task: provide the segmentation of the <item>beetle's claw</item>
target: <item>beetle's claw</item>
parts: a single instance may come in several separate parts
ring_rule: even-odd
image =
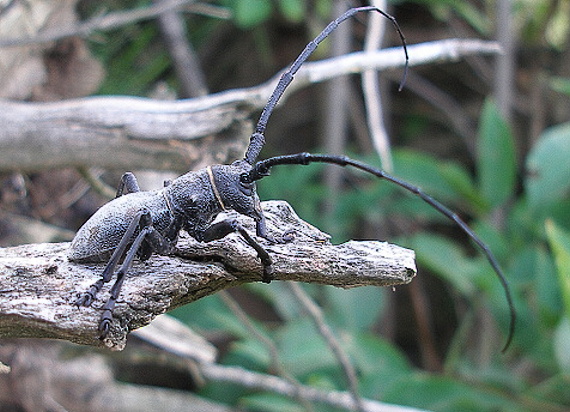
[[[93,301],[95,299],[94,298],[93,294],[89,292],[85,292],[79,296],[74,303],[77,307],[82,306],[89,307]]]
[[[269,283],[274,279],[273,274],[274,274],[274,270],[272,265],[266,265],[268,266],[264,266],[262,281],[264,283],[270,284]]]
[[[100,339],[104,339],[108,334],[109,333],[112,320],[112,314],[111,310],[106,309],[103,313],[101,320],[98,327],[100,335]]]

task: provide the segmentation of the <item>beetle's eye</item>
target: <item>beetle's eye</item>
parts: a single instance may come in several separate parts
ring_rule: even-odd
[[[246,184],[251,183],[251,181],[249,173],[242,173],[240,176],[240,181],[242,184]]]
[[[239,186],[240,190],[244,195],[248,196],[252,196],[254,192],[255,186],[255,184],[253,183],[248,183],[240,182]]]

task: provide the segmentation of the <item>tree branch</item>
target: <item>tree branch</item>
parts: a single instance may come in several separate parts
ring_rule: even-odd
[[[154,256],[146,263],[136,263],[128,275],[114,313],[115,319],[108,336],[103,342],[98,339],[99,308],[108,297],[108,287],[104,287],[91,308],[77,307],[72,304],[78,294],[84,292],[101,274],[104,264],[79,264],[70,262],[65,258],[69,243],[24,245],[0,250],[0,337],[33,337],[65,339],[77,343],[123,349],[128,332],[147,324],[157,315],[230,287],[261,280],[262,267],[255,254],[239,236],[231,235],[222,240],[208,243],[199,243],[186,236],[179,241],[177,252],[172,256]],[[295,240],[289,243],[269,245],[260,238],[274,260],[275,280],[298,281],[332,285],[345,288],[368,285],[383,286],[407,283],[416,275],[413,251],[378,241],[352,241],[333,246],[329,241],[329,236],[299,219],[287,202],[263,202],[269,230],[276,233],[294,229]],[[254,234],[254,223],[249,219],[236,213],[235,217]]]
[[[299,388],[284,380],[276,376],[263,374],[239,367],[225,366],[213,363],[205,365],[201,364],[201,371],[205,378],[219,382],[225,382],[238,383],[246,387],[265,390],[281,394],[292,398],[295,394],[313,402],[319,402],[336,407],[354,411],[358,410],[353,398],[349,392],[345,392],[326,390],[304,385]],[[364,410],[371,412],[426,412],[417,408],[395,405],[367,399],[362,399]]]
[[[279,75],[256,87],[232,90],[195,99],[170,101],[125,97],[97,97],[49,103],[26,103],[0,102],[0,170],[28,171],[59,167],[97,167],[129,169],[185,170],[202,167],[208,164],[226,162],[242,157],[252,129],[248,120],[253,112],[264,106],[278,79]],[[400,47],[367,53],[361,52],[317,62],[306,63],[297,74],[284,96],[311,84],[351,73],[358,73],[368,69],[382,70],[403,66],[404,60]],[[494,54],[500,51],[496,43],[465,39],[452,39],[409,46],[410,65],[454,61],[471,54]]]
[[[64,27],[58,27],[42,31],[35,36],[11,38],[0,40],[0,48],[13,47],[19,47],[27,45],[40,44],[59,40],[73,36],[80,36],[85,37],[96,31],[105,31],[110,30],[140,21],[152,19],[166,13],[179,10],[183,10],[200,14],[209,14],[219,18],[230,18],[230,13],[225,9],[206,4],[193,4],[196,0],[167,0],[147,7],[138,8],[130,10],[114,12],[102,15],[94,16],[88,20]]]

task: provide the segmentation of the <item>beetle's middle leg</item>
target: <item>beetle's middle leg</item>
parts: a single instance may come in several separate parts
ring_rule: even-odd
[[[139,192],[140,188],[137,180],[134,174],[130,172],[127,172],[122,175],[116,194],[116,198],[117,198],[125,194]]]

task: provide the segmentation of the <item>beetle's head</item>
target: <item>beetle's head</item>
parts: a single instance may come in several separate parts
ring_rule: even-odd
[[[257,194],[255,182],[249,181],[242,177],[250,171],[252,166],[247,162],[243,160],[239,160],[229,165],[215,165],[210,168],[211,173],[209,177],[213,187],[214,194],[219,204],[222,209],[232,209],[240,213],[258,220],[261,213],[260,201]]]

